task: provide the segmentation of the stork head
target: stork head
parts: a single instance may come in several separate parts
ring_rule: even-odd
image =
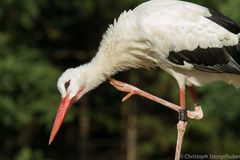
[[[58,109],[58,113],[57,113],[53,127],[51,133],[49,141],[49,145],[52,142],[58,131],[68,110],[72,103],[74,103],[86,93],[92,89],[96,87],[106,79],[105,73],[104,75],[103,73],[104,69],[97,64],[96,61],[93,61],[87,64],[83,65],[82,65],[76,68],[72,68],[68,69],[62,74],[58,80],[57,86],[61,95],[62,99]]]
[[[73,100],[75,101],[79,99],[83,94],[87,84],[86,85],[87,79],[86,70],[84,66],[79,66],[81,67],[67,69],[60,77],[58,80],[57,86],[62,98],[68,97],[68,98]]]
[[[77,68],[72,68],[65,71],[60,77],[57,84],[59,91],[61,94],[62,99],[58,109],[58,113],[57,113],[53,127],[51,133],[49,141],[49,145],[52,142],[57,133],[59,129],[68,110],[72,103],[76,102],[82,95],[88,91],[87,82],[87,77],[86,70],[84,66],[81,66]]]

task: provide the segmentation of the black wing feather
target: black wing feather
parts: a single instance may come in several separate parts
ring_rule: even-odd
[[[236,48],[240,48],[238,43],[238,45],[234,46],[230,46],[221,48],[210,48],[204,49],[199,47],[193,51],[183,50],[179,52],[176,52],[172,51],[169,53],[168,60],[173,63],[179,65],[184,65],[184,61],[185,62],[192,64],[195,69],[200,70],[205,72],[224,73],[229,73],[236,74],[240,75],[240,62],[239,64],[240,57],[240,53],[238,49]],[[237,53],[233,53],[231,52],[236,52],[237,50]],[[233,56],[234,54],[235,58],[233,58],[232,54]],[[236,56],[237,54],[238,56],[237,58]]]

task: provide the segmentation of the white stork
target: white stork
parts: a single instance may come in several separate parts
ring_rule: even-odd
[[[203,115],[194,90],[194,86],[202,86],[208,83],[221,80],[240,88],[240,46],[239,42],[240,36],[240,26],[229,18],[215,11],[192,3],[176,0],[151,0],[140,5],[134,9],[123,12],[117,20],[109,27],[104,35],[98,51],[95,57],[88,63],[75,68],[71,68],[65,71],[58,80],[58,88],[62,96],[62,101],[59,107],[58,111],[50,137],[49,144],[52,142],[61,124],[70,105],[81,97],[86,93],[105,81],[118,72],[127,70],[131,68],[154,68],[158,67],[165,71],[175,78],[178,83],[180,91],[180,106],[176,105],[149,94],[135,87],[122,82],[110,78],[111,84],[118,89],[130,93],[123,99],[125,100],[134,94],[138,94],[152,100],[163,104],[179,112],[178,137],[175,159],[179,159],[184,131],[187,124],[186,117],[194,119],[201,119]],[[190,87],[191,94],[196,108],[193,112],[185,110],[185,85]]]

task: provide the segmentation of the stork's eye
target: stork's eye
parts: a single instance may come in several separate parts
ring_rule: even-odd
[[[64,85],[66,91],[67,90],[70,84],[70,80],[66,82],[65,83]]]

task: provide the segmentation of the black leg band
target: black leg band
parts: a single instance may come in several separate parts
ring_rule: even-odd
[[[178,117],[179,121],[181,121],[186,122],[187,120],[187,109],[186,108],[184,109],[179,109],[179,113],[178,111],[179,115]]]

